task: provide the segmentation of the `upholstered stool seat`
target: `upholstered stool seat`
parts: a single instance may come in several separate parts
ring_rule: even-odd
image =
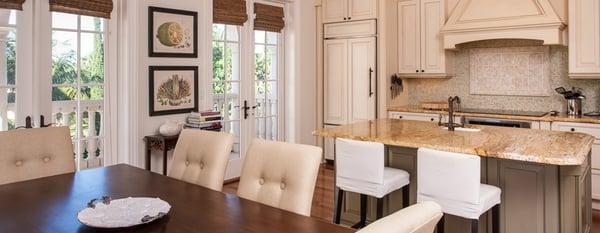
[[[367,195],[377,198],[377,213],[376,215],[379,220],[383,215],[383,198],[389,194],[397,190],[402,189],[403,193],[403,206],[408,206],[410,177],[409,173],[403,170],[389,167],[385,167],[385,146],[380,143],[359,141],[347,139],[336,139],[336,186],[338,189],[336,208],[336,214],[333,223],[340,224],[342,203],[345,192],[351,192],[360,194],[361,216],[360,221],[352,227],[359,228],[366,226]]]
[[[472,220],[471,221],[471,231],[474,233],[478,231],[478,221],[481,215],[492,209],[492,228],[494,233],[499,233],[499,205],[501,202],[501,190],[497,187],[480,183],[481,175],[481,160],[479,156],[433,150],[432,149],[420,148],[418,152],[417,166],[418,180],[417,200],[419,203],[432,201],[437,203],[441,206],[444,213]],[[443,217],[438,226],[438,233],[443,233],[444,229],[444,221]]]

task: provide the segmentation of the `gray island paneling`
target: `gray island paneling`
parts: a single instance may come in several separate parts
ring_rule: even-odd
[[[439,128],[435,123],[384,119],[336,127],[332,129],[322,129],[315,132],[318,136],[380,142],[386,144],[386,165],[408,171],[411,175],[410,194],[411,203],[415,203],[417,183],[417,148],[422,147],[478,155],[482,157],[481,182],[499,187],[502,191],[501,216],[501,233],[586,233],[591,231],[591,184],[590,153],[593,137],[584,134],[535,130],[492,127],[480,127],[482,132],[449,132]],[[343,223],[351,225],[359,220],[359,194],[348,193],[344,202],[342,216]],[[446,214],[446,232],[455,233],[469,232],[470,226],[468,220]],[[402,209],[402,191],[397,191],[385,198],[384,207],[386,214]],[[491,217],[486,213],[480,218],[479,232],[491,232]],[[368,219],[373,220],[375,215],[375,199],[369,199]]]

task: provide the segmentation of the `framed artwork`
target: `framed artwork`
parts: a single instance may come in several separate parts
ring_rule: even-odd
[[[155,7],[149,7],[149,29],[149,57],[166,57],[189,58],[198,58],[198,13],[196,12]]]
[[[198,67],[190,66],[150,66],[149,71],[149,112],[150,116],[155,116],[176,114],[189,113],[193,111],[198,112]]]

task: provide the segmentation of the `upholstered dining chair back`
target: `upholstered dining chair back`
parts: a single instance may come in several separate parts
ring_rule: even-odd
[[[205,187],[217,191],[222,191],[225,174],[234,142],[234,136],[230,134],[226,133],[189,129],[184,129],[180,135],[173,154],[173,160],[167,176]]]
[[[313,194],[320,164],[322,156],[322,152],[321,148],[313,146],[261,140],[256,138],[251,144],[246,156],[238,188],[238,195],[242,198],[251,200],[306,216],[310,216]]]
[[[473,204],[479,204],[480,184],[480,169],[481,165],[479,156],[441,151],[424,148],[418,149],[417,170],[418,181],[417,188],[418,196],[425,196],[458,202]]]
[[[336,174],[338,181],[340,178],[361,181],[378,184],[382,184],[384,180],[384,166],[385,146],[381,143],[362,141],[338,138],[335,145],[336,153]]]
[[[46,128],[22,129],[0,132],[0,185],[10,183],[57,175],[74,172],[76,170],[73,147],[68,127],[50,127]]]
[[[433,233],[436,225],[443,215],[443,214],[439,205],[433,202],[423,202],[403,209],[373,223],[358,231],[358,233]]]

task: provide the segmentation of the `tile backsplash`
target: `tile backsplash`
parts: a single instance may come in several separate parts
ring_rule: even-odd
[[[563,46],[549,46],[549,83],[547,92],[550,96],[525,96],[503,95],[490,95],[472,94],[470,89],[471,73],[470,54],[471,50],[479,48],[495,48],[541,46],[540,41],[524,40],[490,40],[469,43],[460,46],[456,52],[455,63],[456,76],[449,79],[406,79],[404,90],[408,96],[408,103],[402,104],[417,105],[423,101],[444,101],[450,96],[460,96],[462,101],[461,106],[465,108],[475,108],[536,111],[547,111],[556,110],[561,112],[565,111],[566,102],[562,96],[554,92],[554,88],[562,86],[568,89],[572,87],[579,87],[587,97],[583,105],[584,112],[596,111],[600,110],[600,80],[575,80],[568,78],[568,48]]]

